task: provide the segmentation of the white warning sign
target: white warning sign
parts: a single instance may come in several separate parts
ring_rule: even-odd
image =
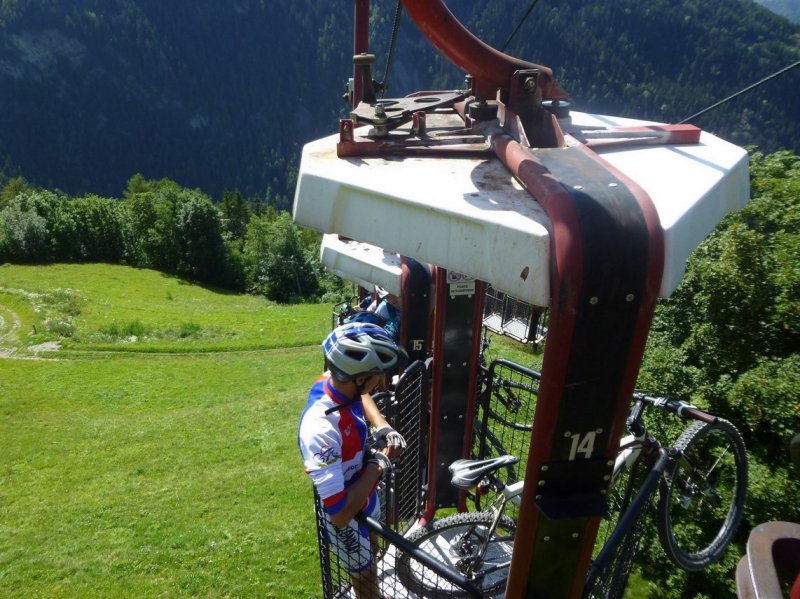
[[[461,296],[470,296],[475,294],[476,281],[473,277],[454,272],[447,271],[447,283],[450,297]]]

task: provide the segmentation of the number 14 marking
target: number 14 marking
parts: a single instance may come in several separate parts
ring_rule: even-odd
[[[582,454],[585,459],[591,458],[593,452],[596,435],[595,431],[586,432],[582,437],[581,433],[576,433],[569,436],[572,440],[569,457],[569,461],[574,461],[579,453]]]

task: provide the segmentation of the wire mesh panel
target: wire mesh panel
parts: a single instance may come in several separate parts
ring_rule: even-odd
[[[511,484],[520,480],[524,475],[530,442],[540,377],[540,373],[510,361],[500,359],[492,362],[488,369],[484,374],[481,395],[475,420],[476,424],[473,445],[473,456],[480,459],[508,455],[512,455],[521,459],[517,464],[510,465],[498,472],[498,476],[505,484]],[[475,501],[479,510],[482,503],[480,497],[476,496]]]
[[[427,430],[428,372],[423,362],[417,360],[407,368],[399,379],[394,397],[395,401],[389,406],[384,414],[389,422],[405,439],[407,446],[405,452],[397,459],[393,473],[394,504],[395,510],[388,522],[396,530],[403,532],[409,528],[417,518],[422,501],[423,484],[426,478],[425,469],[427,462]]]
[[[405,452],[393,462],[394,468],[385,474],[377,489],[381,510],[371,515],[390,530],[404,533],[414,525],[421,507],[425,465],[427,461],[427,445],[425,441],[428,385],[428,374],[424,363],[417,361],[410,365],[399,378],[394,393],[376,394],[376,404],[391,426],[405,438],[407,445]],[[368,531],[363,523],[353,523],[352,528],[338,529],[327,521],[320,501],[315,492],[315,505],[323,594],[324,598],[343,597],[373,597],[381,599],[387,594],[398,597],[414,595],[394,592],[398,584],[395,578],[395,548],[383,535]]]
[[[483,323],[488,329],[497,334],[504,335],[525,343],[532,343],[538,346],[544,339],[546,335],[547,310],[530,304],[502,293],[488,285],[486,292]]]

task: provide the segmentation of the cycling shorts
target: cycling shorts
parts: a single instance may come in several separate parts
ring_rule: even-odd
[[[355,519],[351,520],[346,526],[340,528],[333,524],[326,512],[325,516],[329,545],[331,550],[338,559],[341,566],[351,573],[357,573],[368,569],[372,562],[372,546],[370,540],[370,533],[366,526]],[[375,519],[380,519],[380,503],[374,490],[369,498],[366,508],[362,510],[366,515]]]

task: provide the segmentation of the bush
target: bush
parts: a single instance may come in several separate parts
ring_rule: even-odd
[[[26,263],[47,261],[50,257],[49,236],[46,220],[37,213],[35,209],[24,207],[21,202],[12,201],[12,203],[0,212],[0,263],[5,262]]]

